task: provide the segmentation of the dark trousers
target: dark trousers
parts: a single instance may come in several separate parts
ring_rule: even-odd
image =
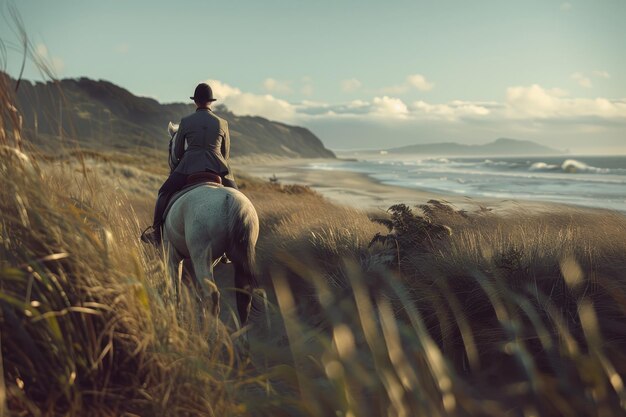
[[[164,212],[171,197],[185,186],[188,175],[176,172],[172,172],[159,190],[154,214],[153,227],[158,228],[162,223]],[[222,182],[224,186],[236,189],[238,188],[234,180],[227,179],[222,176]]]
[[[154,214],[153,227],[158,228],[162,222],[163,215],[171,196],[185,186],[188,175],[176,172],[172,172],[159,190]]]

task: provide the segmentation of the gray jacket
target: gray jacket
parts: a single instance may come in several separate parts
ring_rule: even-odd
[[[217,116],[211,111],[207,109],[198,109],[195,113],[183,118],[180,123],[174,146],[174,156],[179,161],[173,171],[188,175],[197,172],[211,170],[234,181],[230,168],[230,139],[227,121]]]

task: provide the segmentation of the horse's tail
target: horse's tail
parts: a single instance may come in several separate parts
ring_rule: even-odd
[[[252,304],[252,293],[258,286],[256,266],[256,243],[259,232],[259,222],[257,214],[251,202],[244,195],[232,196],[228,218],[230,219],[229,229],[231,240],[230,250],[227,254],[233,262],[235,270],[235,286],[238,290],[236,295],[238,312],[243,325],[246,321]]]
[[[256,279],[256,243],[258,238],[259,228],[259,222],[257,214],[251,203],[246,199],[234,199],[233,211],[229,217],[231,222],[230,226],[231,246],[231,251],[234,257],[233,261],[239,260],[238,264],[241,264],[242,273],[248,275],[251,282],[247,283],[253,288],[257,286]]]

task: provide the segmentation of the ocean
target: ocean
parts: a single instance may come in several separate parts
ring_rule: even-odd
[[[363,173],[383,183],[408,188],[414,188],[448,194],[454,194],[476,198],[485,197],[501,199],[528,200],[563,203],[582,206],[603,208],[626,212],[626,156],[579,156],[515,157],[458,157],[448,158],[413,155],[361,155],[353,153],[338,153],[338,157],[355,159],[310,164],[309,168],[319,170],[339,170]]]

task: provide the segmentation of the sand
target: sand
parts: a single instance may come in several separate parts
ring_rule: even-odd
[[[448,203],[460,209],[471,211],[480,210],[484,207],[497,212],[514,212],[520,210],[547,211],[558,209],[573,209],[572,207],[560,204],[530,201],[507,200],[483,198],[477,200],[466,196],[438,193],[427,190],[412,189],[384,184],[365,174],[337,170],[327,171],[308,168],[311,163],[329,162],[337,160],[309,159],[279,159],[259,158],[255,160],[234,160],[233,167],[236,175],[249,175],[269,181],[269,178],[275,176],[281,184],[294,184],[307,185],[333,202],[361,209],[367,211],[387,210],[392,204],[403,203],[412,206],[425,203],[432,199]]]

